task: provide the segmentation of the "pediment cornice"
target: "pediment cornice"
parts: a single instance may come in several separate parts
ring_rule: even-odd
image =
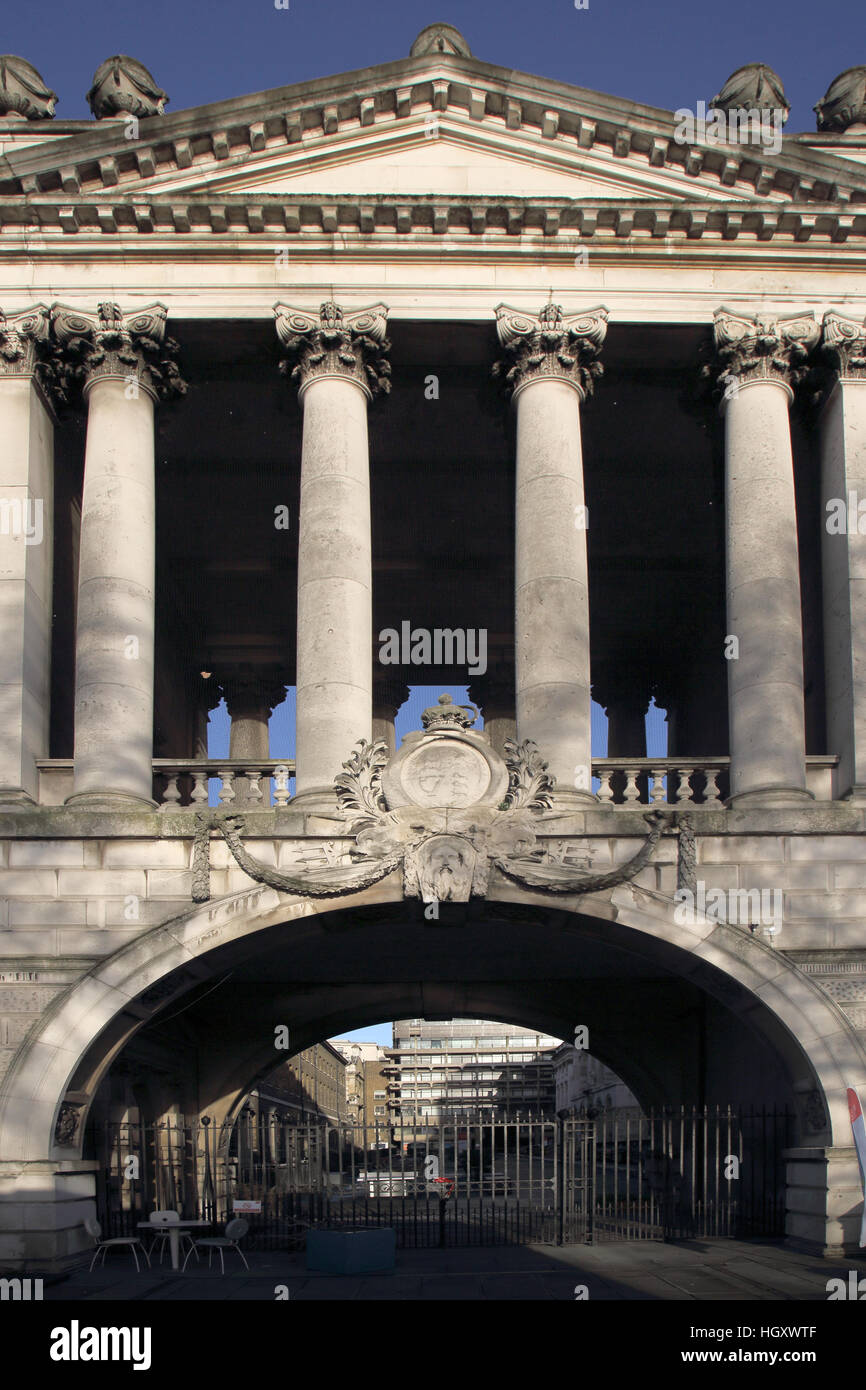
[[[645,196],[664,195],[671,180],[682,185],[682,196],[737,197],[749,202],[866,203],[866,165],[802,144],[803,137],[785,136],[778,155],[758,144],[682,144],[675,139],[675,113],[454,55],[426,55],[139,121],[138,139],[126,139],[126,123],[121,118],[10,151],[0,159],[0,195],[37,197],[62,193],[93,196],[115,189],[176,193],[253,178],[259,166],[271,172],[280,162],[340,157],[347,165],[347,187],[351,187],[353,145],[366,149],[404,139],[415,141],[432,113],[455,138],[495,146],[507,156],[509,144],[517,159],[524,144],[528,157],[574,164],[575,173],[605,168],[625,184],[636,176]]]

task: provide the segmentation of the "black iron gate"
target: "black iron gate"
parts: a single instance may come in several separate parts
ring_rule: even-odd
[[[233,1126],[215,1127],[206,1116],[192,1121],[179,1116],[154,1124],[115,1124],[92,1130],[90,1152],[99,1162],[98,1207],[106,1235],[129,1233],[157,1207],[222,1224],[240,1209],[250,1222],[250,1242],[261,1249],[297,1248],[310,1227],[346,1228],[393,1225],[400,1247],[589,1242],[611,1240],[768,1236],[783,1234],[785,1201],[783,1149],[793,1142],[792,1117],[787,1112],[710,1109],[651,1112],[604,1112],[593,1118],[540,1116],[488,1119],[465,1117],[375,1128],[245,1110]]]

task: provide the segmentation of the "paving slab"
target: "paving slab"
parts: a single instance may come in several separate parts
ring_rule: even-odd
[[[137,1273],[130,1262],[119,1259],[90,1273],[85,1263],[60,1281],[45,1285],[45,1301],[274,1301],[275,1285],[286,1284],[291,1301],[515,1301],[574,1300],[574,1285],[586,1284],[592,1301],[826,1301],[826,1280],[863,1266],[854,1258],[844,1265],[788,1249],[779,1241],[700,1240],[668,1243],[642,1241],[573,1246],[478,1247],[459,1249],[398,1250],[396,1271],[338,1277],[306,1269],[303,1253],[249,1252],[249,1272],[235,1261],[226,1271],[190,1266],[185,1273],[164,1268]]]

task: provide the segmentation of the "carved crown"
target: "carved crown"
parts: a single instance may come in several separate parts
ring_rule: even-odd
[[[449,729],[469,729],[475,724],[479,712],[475,705],[455,705],[450,694],[444,693],[438,699],[437,705],[425,709],[421,716],[422,725],[425,731]],[[471,709],[474,713],[470,714]]]

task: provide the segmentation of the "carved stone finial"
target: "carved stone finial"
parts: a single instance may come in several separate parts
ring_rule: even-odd
[[[115,303],[99,304],[96,314],[57,304],[52,307],[51,320],[55,350],[49,364],[49,387],[61,404],[69,404],[79,388],[98,377],[117,376],[135,379],[141,388],[154,397],[164,400],[185,393],[187,389],[175,361],[179,346],[171,339],[165,338],[166,307],[158,303],[124,314]]]
[[[50,324],[49,312],[46,306],[40,304],[33,308],[6,316],[0,309],[0,376],[30,376],[36,371],[49,338]]]
[[[496,308],[497,334],[507,357],[494,365],[494,375],[499,376],[514,393],[536,378],[553,377],[570,382],[584,398],[592,393],[595,380],[602,375],[603,369],[597,359],[606,336],[608,312],[603,306],[565,317],[561,307],[550,302],[535,315],[501,305]]]
[[[720,384],[734,377],[741,385],[759,379],[780,381],[792,387],[802,380],[809,370],[808,358],[820,339],[820,327],[811,313],[776,318],[760,315],[752,316],[734,312],[723,307],[714,314],[714,338],[718,364],[722,366]]]
[[[425,731],[440,731],[444,729],[468,729],[474,725],[478,717],[478,708],[474,705],[455,705],[450,694],[444,693],[438,697],[437,705],[425,709],[421,716],[422,725]]]
[[[0,55],[0,118],[32,120],[47,119],[54,117],[54,106],[58,98],[56,93],[47,87],[38,71],[27,60],[15,55]]]
[[[854,126],[866,125],[866,65],[848,68],[834,79],[822,100],[814,106],[817,117],[817,130],[842,133]]]
[[[369,398],[389,392],[391,368],[387,359],[390,343],[386,336],[388,307],[379,303],[366,309],[344,312],[340,306],[329,301],[321,305],[317,315],[279,303],[274,306],[276,332],[287,356],[280,362],[280,370],[303,389],[310,380],[320,376],[342,376],[356,382]]]
[[[781,111],[780,125],[787,121],[790,110],[781,79],[773,69],[762,63],[749,63],[737,69],[727,80],[719,93],[712,99],[711,106],[726,111],[748,109]]]
[[[822,324],[822,353],[832,368],[839,376],[851,378],[866,379],[866,321],[854,320],[832,311],[826,311]]]
[[[94,76],[93,83],[86,97],[95,118],[100,119],[126,114],[142,118],[164,113],[165,104],[169,99],[167,93],[159,88],[149,70],[137,60],[127,55],[113,55],[100,65]]]
[[[438,22],[424,28],[417,36],[410,50],[410,57],[421,56],[430,53],[443,53],[466,57],[472,56],[469,46],[460,31],[450,24]]]

